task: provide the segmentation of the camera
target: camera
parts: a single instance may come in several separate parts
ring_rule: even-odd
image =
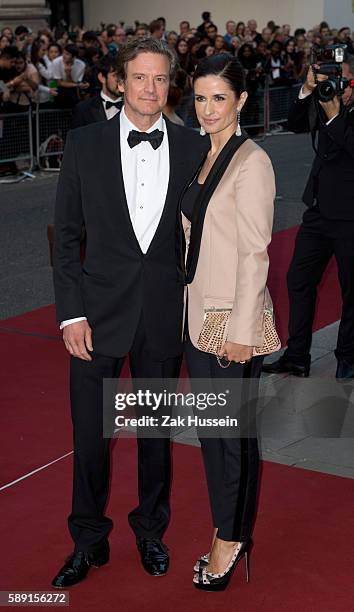
[[[352,83],[342,76],[342,64],[345,59],[347,45],[343,44],[336,44],[325,47],[313,46],[311,57],[311,65],[316,64],[320,67],[313,70],[315,75],[320,74],[326,75],[328,79],[324,81],[317,81],[317,86],[315,90],[315,94],[318,100],[325,102],[332,100],[336,96],[343,96],[344,90]]]

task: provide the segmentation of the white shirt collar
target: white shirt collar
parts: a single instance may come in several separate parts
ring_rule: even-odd
[[[125,109],[123,105],[120,115],[120,122],[121,130],[128,134],[131,130],[135,130],[140,131],[128,118],[125,113]],[[165,123],[162,113],[158,119],[146,132],[149,133],[157,129],[158,129],[164,132],[165,130]]]

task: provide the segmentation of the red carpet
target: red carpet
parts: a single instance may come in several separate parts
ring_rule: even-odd
[[[116,521],[111,540],[111,563],[99,570],[91,570],[88,580],[70,590],[71,610],[111,610],[117,607],[125,612],[134,612],[138,609],[159,612],[166,609],[186,612],[213,611],[220,606],[230,610],[263,611],[346,612],[352,608],[354,585],[354,558],[351,538],[354,528],[354,488],[351,480],[269,463],[264,464],[258,517],[254,536],[256,545],[251,558],[251,584],[245,583],[243,563],[238,569],[229,590],[219,594],[203,594],[193,589],[191,568],[197,555],[208,550],[210,515],[199,449],[176,444],[174,449],[173,518],[166,537],[171,553],[171,570],[167,577],[156,580],[144,574],[140,567],[133,537],[127,523],[127,513],[136,504],[136,456],[134,440],[119,440],[114,450],[114,463],[109,514]],[[68,453],[72,449],[67,377],[68,360],[54,318],[53,306],[49,306],[0,322],[0,348],[2,401],[0,439],[2,454],[0,486]],[[2,519],[1,524],[2,562],[0,574],[0,590],[50,590],[50,580],[71,549],[72,544],[66,529],[66,518],[70,508],[71,486],[71,455],[1,492]],[[287,303],[285,276],[292,253],[295,228],[275,234],[271,250],[270,288],[276,307],[278,327],[286,339]],[[331,265],[321,286],[315,330],[336,320],[340,314],[335,267]]]
[[[196,555],[208,550],[210,521],[204,476],[199,449],[182,445],[174,445],[173,518],[165,538],[171,553],[171,568],[167,577],[155,579],[146,575],[140,567],[133,536],[128,526],[126,515],[136,502],[136,463],[135,440],[119,440],[114,451],[114,464],[109,512],[116,524],[111,537],[111,562],[99,570],[91,569],[88,579],[70,590],[71,610],[119,610],[134,612],[138,609],[157,612],[168,610],[179,612],[215,611],[220,605],[224,610],[310,612],[347,612],[352,608],[354,564],[353,548],[351,535],[354,531],[354,488],[351,480],[269,463],[264,464],[258,517],[254,535],[255,545],[251,558],[251,582],[247,584],[244,578],[244,564],[240,564],[227,591],[219,594],[200,593],[191,585],[192,568]],[[72,545],[66,530],[66,518],[70,506],[71,484],[71,457],[10,488],[1,495],[2,512],[6,520],[1,521],[2,567],[0,578],[0,590],[50,590],[49,583],[58,566],[67,555]],[[47,455],[51,445],[50,437],[42,439],[42,455]]]

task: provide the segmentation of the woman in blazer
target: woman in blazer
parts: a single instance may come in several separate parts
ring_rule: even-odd
[[[218,379],[243,379],[242,386],[251,378],[260,378],[263,357],[252,357],[254,347],[263,345],[263,308],[272,304],[266,286],[269,263],[267,249],[271,239],[275,191],[274,174],[270,160],[265,152],[240,129],[240,112],[247,99],[243,70],[238,60],[227,55],[218,55],[203,60],[197,68],[194,77],[195,106],[202,134],[208,133],[210,137],[210,149],[199,171],[185,191],[182,201],[182,218],[187,247],[186,267],[188,291],[188,332],[186,346],[187,365],[191,379],[209,379],[210,384],[217,386]],[[221,590],[226,588],[233,570],[241,558],[245,557],[248,580],[248,553],[252,543],[251,536],[256,504],[259,458],[256,434],[244,437],[203,437],[198,430],[206,473],[214,530],[210,553],[199,558],[195,567],[194,583],[197,588],[208,590]],[[209,308],[232,309],[226,336],[219,358],[198,348],[198,339],[203,325],[205,312]]]

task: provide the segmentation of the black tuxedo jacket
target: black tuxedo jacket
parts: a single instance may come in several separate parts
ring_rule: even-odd
[[[71,129],[87,125],[101,121],[107,121],[106,114],[104,108],[102,99],[100,95],[91,98],[83,101],[77,104],[74,108],[72,120],[71,125]]]
[[[69,132],[58,183],[55,213],[55,236],[53,253],[54,283],[58,322],[85,315],[93,331],[93,349],[99,354],[117,357],[125,355],[131,347],[139,318],[143,311],[149,344],[158,359],[165,359],[181,353],[184,284],[183,257],[181,250],[181,224],[178,204],[182,190],[199,165],[209,143],[195,132],[173,124],[166,118],[170,156],[170,176],[165,205],[157,230],[146,254],[142,253],[131,223],[124,187],[120,155],[120,124],[118,115],[111,120],[76,129]],[[80,264],[80,241],[82,224],[86,226],[87,242],[85,262]]]
[[[326,218],[336,220],[354,220],[354,107],[347,109],[343,112],[328,125],[325,124],[328,120],[323,110],[311,94],[303,100],[297,99],[292,105],[288,119],[289,129],[297,133],[308,132],[318,132],[317,152],[303,196],[304,203],[311,208],[317,201],[321,212]]]

